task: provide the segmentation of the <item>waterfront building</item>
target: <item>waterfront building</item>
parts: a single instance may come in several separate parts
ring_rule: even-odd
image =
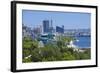
[[[63,35],[64,31],[64,26],[61,27],[57,26],[56,27],[56,32],[58,33],[62,33]]]
[[[67,36],[91,36],[91,30],[89,29],[66,29],[65,31],[64,29],[64,34]]]

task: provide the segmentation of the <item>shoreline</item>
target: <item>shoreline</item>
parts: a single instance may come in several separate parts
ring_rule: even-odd
[[[83,52],[87,50],[90,50],[92,48],[88,47],[79,47],[76,45],[75,45],[73,40],[71,40],[70,43],[69,47],[73,47],[74,49],[74,51]]]
[[[87,47],[88,46],[84,47],[81,47],[75,44],[74,42],[79,42],[81,40],[75,39],[77,40],[72,40],[70,41],[70,45],[73,45],[79,49],[91,49],[91,46]],[[83,44],[84,44],[84,43],[83,42]]]

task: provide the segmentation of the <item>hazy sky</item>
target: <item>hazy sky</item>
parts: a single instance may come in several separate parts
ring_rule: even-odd
[[[82,29],[90,28],[90,23],[91,25],[90,21],[91,23],[91,14],[87,13],[80,13],[76,12],[78,13],[74,12],[57,12],[51,11],[53,12],[49,11],[42,11],[28,10],[23,10],[22,13],[22,20],[23,24],[33,28],[34,27],[39,26],[37,25],[42,25],[42,21],[45,20],[51,20],[52,18],[53,24],[54,29],[56,25],[57,26],[61,26],[64,25],[64,28],[67,29],[80,29],[84,28]]]

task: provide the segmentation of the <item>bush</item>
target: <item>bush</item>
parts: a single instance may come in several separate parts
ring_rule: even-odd
[[[23,58],[24,58],[30,55],[31,53],[32,52],[28,49],[23,49]]]
[[[30,58],[25,59],[24,57],[23,61],[24,63],[28,63],[32,62],[32,59]]]
[[[42,58],[40,52],[39,54],[40,50],[38,48],[36,50],[35,48],[32,52],[32,60],[33,62],[37,62],[42,61]]]
[[[63,53],[62,60],[75,60],[75,57],[69,52],[65,53]]]
[[[85,52],[81,53],[79,53],[80,57],[80,59],[90,59],[91,57],[90,49],[86,50]]]

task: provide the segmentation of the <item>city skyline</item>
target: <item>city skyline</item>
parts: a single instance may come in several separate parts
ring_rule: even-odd
[[[49,11],[41,11],[27,10],[23,10],[22,13],[22,23],[27,26],[30,27],[34,28],[35,27],[39,25],[42,25],[43,20],[52,20],[53,27],[56,28],[56,26],[60,26],[60,28],[63,24],[64,26],[64,28],[67,29],[86,29],[90,28],[90,21],[91,23],[90,19],[91,21],[90,17],[91,19],[91,14],[87,13],[80,13],[76,12],[78,13],[74,12],[57,12],[51,11],[53,12]]]

